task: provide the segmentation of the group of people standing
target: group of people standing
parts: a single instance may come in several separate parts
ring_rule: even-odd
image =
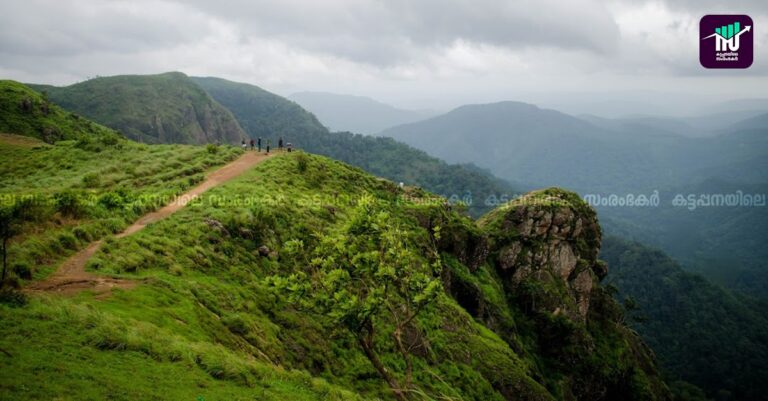
[[[255,141],[252,137],[249,142],[251,143],[247,144],[245,139],[242,139],[241,145],[244,150],[248,149],[248,145],[250,145],[251,150],[255,150],[257,148],[258,153],[262,151],[262,138],[258,137]],[[283,151],[285,148],[288,152],[292,152],[292,143],[288,142],[284,142],[283,138],[281,136],[278,141],[278,151]],[[267,154],[271,153],[270,152],[271,144],[271,140],[267,138],[265,149]]]

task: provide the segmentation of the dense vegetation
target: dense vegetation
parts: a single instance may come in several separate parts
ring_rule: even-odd
[[[606,230],[614,235],[644,243],[663,250],[688,270],[704,275],[712,281],[731,289],[764,299],[768,299],[768,271],[764,262],[768,259],[768,250],[765,246],[765,240],[768,236],[768,214],[762,206],[729,206],[689,208],[687,203],[682,206],[674,206],[671,201],[677,193],[688,194],[736,194],[740,191],[745,194],[768,194],[768,185],[758,184],[734,183],[716,179],[708,180],[678,187],[675,191],[661,191],[661,197],[667,200],[658,207],[646,208],[602,208],[601,213]]]
[[[213,100],[189,78],[181,73],[173,72],[156,75],[133,75],[96,78],[66,87],[56,87],[44,85],[33,85],[34,89],[46,93],[53,102],[68,110],[75,112],[95,121],[120,131],[127,137],[144,143],[169,143],[200,144],[220,142],[227,144],[237,144],[245,137],[244,133],[230,112]]]
[[[24,85],[13,81],[1,80],[0,85],[0,133],[10,133],[33,137],[51,143],[62,140],[77,140],[80,148],[87,147],[103,145],[115,145],[120,137],[117,133],[105,127],[66,111],[55,105],[47,97],[36,92]]]
[[[744,298],[710,283],[698,275],[686,272],[674,261],[660,251],[615,238],[606,238],[601,255],[610,264],[610,273],[607,280],[618,289],[617,298],[625,300],[637,309],[631,312],[632,324],[656,353],[661,364],[673,378],[685,380],[706,390],[708,396],[717,400],[766,400],[768,392],[765,379],[768,375],[768,316],[765,303]]]
[[[514,192],[508,184],[485,171],[471,165],[449,165],[423,152],[387,138],[379,138],[344,132],[331,133],[317,121],[315,117],[294,103],[255,86],[216,78],[193,78],[215,99],[231,111],[251,137],[271,141],[273,148],[280,137],[302,149],[349,163],[379,176],[410,185],[418,185],[448,198],[469,204],[469,212],[476,217],[512,196]]]

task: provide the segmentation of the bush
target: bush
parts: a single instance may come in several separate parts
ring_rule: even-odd
[[[88,231],[81,227],[75,227],[72,231],[73,235],[79,240],[89,242],[93,239],[91,235]]]
[[[206,147],[207,152],[210,154],[216,154],[219,152],[219,148],[217,145],[213,144],[208,144]]]
[[[237,314],[232,314],[223,318],[222,321],[227,328],[233,333],[242,336],[246,335],[250,331],[248,323],[241,315]]]
[[[59,235],[58,239],[60,244],[66,249],[74,250],[77,249],[77,239],[72,234],[66,233],[62,233],[64,234]]]
[[[101,205],[110,210],[120,208],[124,205],[124,201],[123,197],[116,193],[112,192],[108,192],[102,195],[101,195],[98,201]]]
[[[308,167],[309,161],[309,159],[307,155],[303,153],[298,153],[296,157],[298,170],[302,173],[306,171]]]
[[[95,173],[92,173],[85,175],[82,180],[83,184],[86,188],[95,188],[99,186],[100,182],[100,177]]]
[[[30,280],[32,277],[32,272],[29,266],[26,263],[20,262],[13,265],[12,270],[16,275],[18,277],[25,280]]]
[[[72,191],[65,191],[54,195],[55,206],[57,211],[64,215],[75,217],[81,216],[84,212],[84,208],[80,199],[80,195]]]
[[[8,305],[14,307],[20,307],[26,305],[28,301],[27,296],[23,292],[16,289],[8,288],[0,289],[0,304]]]

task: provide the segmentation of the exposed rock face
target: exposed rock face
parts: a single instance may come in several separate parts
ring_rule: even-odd
[[[511,290],[534,310],[566,315],[575,320],[584,321],[589,310],[590,296],[593,287],[607,272],[605,265],[597,260],[601,237],[601,230],[593,210],[581,201],[576,194],[556,189],[550,189],[531,193],[506,205],[490,214],[481,222],[488,230],[492,240],[491,252],[496,256],[496,269]]]

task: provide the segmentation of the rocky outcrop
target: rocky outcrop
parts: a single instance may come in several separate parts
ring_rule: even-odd
[[[481,224],[486,230],[491,240],[490,251],[494,258],[497,271],[513,294],[527,307],[538,312],[548,312],[556,315],[562,314],[574,320],[585,321],[589,310],[592,288],[607,272],[606,265],[597,260],[601,237],[601,230],[594,211],[573,193],[557,189],[548,189],[530,193],[503,206],[481,220]]]

